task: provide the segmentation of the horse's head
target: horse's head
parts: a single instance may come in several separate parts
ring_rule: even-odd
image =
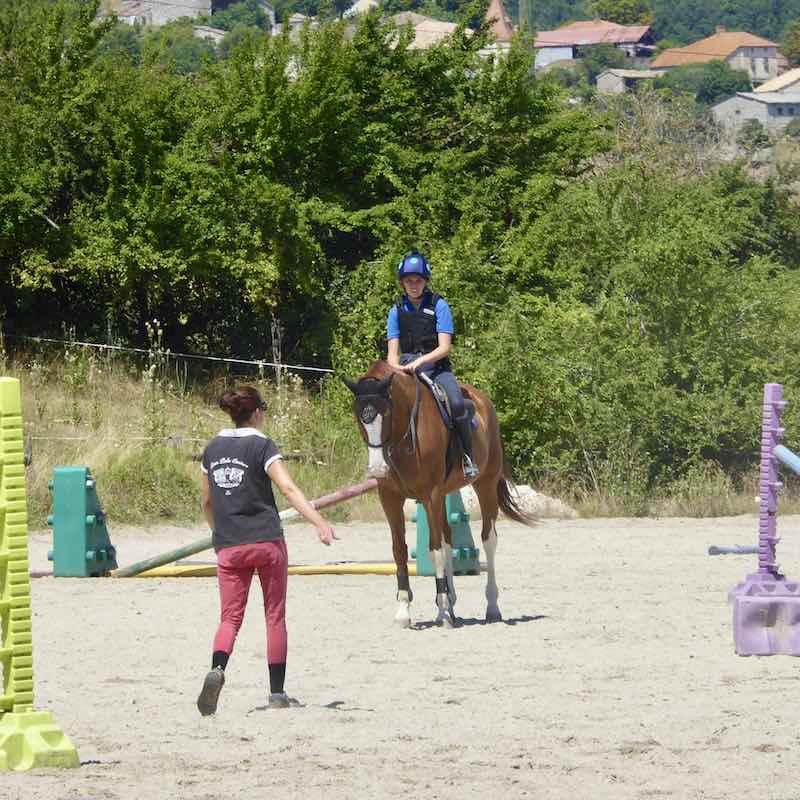
[[[356,382],[343,378],[344,382],[354,395],[353,410],[358,421],[360,430],[369,450],[367,474],[371,477],[384,478],[390,472],[384,456],[384,447],[388,444],[392,429],[391,418],[393,406],[390,394],[390,388],[394,374],[390,373],[383,379],[368,373]]]

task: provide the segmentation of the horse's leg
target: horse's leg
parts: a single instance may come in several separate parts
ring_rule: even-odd
[[[447,582],[451,609],[453,609],[456,603],[457,597],[455,589],[453,561],[452,536],[452,532],[447,515],[446,499],[445,502],[442,516],[443,522],[443,546],[445,558],[445,575]]]
[[[446,573],[446,557],[443,545],[443,537],[444,493],[438,489],[434,489],[431,493],[430,497],[423,501],[429,525],[429,544],[431,560],[435,568],[436,596],[437,614],[436,623],[448,627],[453,627],[455,623],[455,615],[451,604]]]
[[[411,626],[410,606],[413,596],[409,583],[408,566],[408,553],[405,535],[405,521],[403,510],[405,498],[387,488],[382,487],[379,483],[379,498],[391,530],[393,554],[396,566],[397,584],[398,588],[397,595],[398,607],[393,621],[401,627],[406,628]]]
[[[491,477],[481,475],[473,485],[479,500],[482,519],[481,539],[487,562],[487,580],[485,594],[487,603],[485,621],[490,622],[502,621],[502,616],[497,602],[499,594],[496,580],[495,567],[495,557],[498,541],[496,529],[496,521],[499,511],[497,492],[497,484],[500,476],[495,475]]]

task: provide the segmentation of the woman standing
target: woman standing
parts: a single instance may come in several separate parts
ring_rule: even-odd
[[[268,707],[287,708],[291,702],[284,690],[287,648],[285,613],[288,571],[288,555],[281,522],[272,490],[273,482],[292,506],[316,528],[321,542],[329,546],[335,537],[333,528],[309,502],[293,481],[274,442],[260,431],[264,423],[266,406],[257,390],[249,385],[222,394],[219,406],[230,415],[235,427],[224,429],[206,445],[202,460],[202,507],[212,531],[212,541],[218,560],[217,570],[221,605],[221,620],[213,642],[211,670],[206,676],[196,705],[203,716],[216,712],[219,694],[225,682],[225,669],[243,619],[253,573],[258,572],[264,600],[267,634],[267,658],[270,688]]]

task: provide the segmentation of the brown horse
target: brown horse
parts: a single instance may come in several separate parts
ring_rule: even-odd
[[[394,368],[384,361],[376,361],[357,382],[344,380],[354,395],[354,411],[362,435],[369,449],[368,474],[378,479],[379,497],[392,533],[394,559],[397,567],[398,609],[394,620],[403,627],[411,626],[410,605],[412,598],[408,574],[408,552],[405,537],[404,501],[408,498],[417,499],[423,506],[428,519],[430,555],[436,571],[437,623],[450,627],[455,624],[456,595],[453,582],[452,543],[445,507],[445,495],[458,490],[468,483],[462,472],[459,446],[444,422],[431,392],[415,377]],[[496,521],[500,508],[508,517],[525,524],[533,524],[533,518],[521,510],[512,497],[510,471],[505,460],[496,412],[488,396],[473,387],[461,385],[465,398],[472,403],[477,424],[473,434],[474,460],[481,472],[473,484],[480,504],[482,519],[481,538],[487,561],[486,622],[501,621],[495,572],[495,556],[497,545]]]

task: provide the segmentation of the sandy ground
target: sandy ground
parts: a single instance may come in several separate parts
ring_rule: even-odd
[[[740,659],[733,652],[727,590],[755,566],[755,556],[707,556],[708,544],[750,544],[756,540],[757,518],[750,516],[723,520],[547,520],[533,530],[501,520],[498,574],[504,623],[483,625],[485,576],[458,578],[460,628],[433,628],[433,578],[415,578],[414,630],[394,629],[394,577],[290,577],[289,601],[290,655],[287,688],[306,705],[286,711],[265,710],[264,634],[257,593],[253,594],[216,717],[200,718],[194,703],[209,661],[218,605],[214,579],[34,579],[32,586],[36,707],[50,710],[77,747],[83,766],[74,770],[0,774],[2,800],[152,800],[242,798],[513,798],[618,800],[636,798],[796,800],[800,795],[799,663],[786,657]],[[341,541],[329,550],[316,543],[308,526],[292,525],[287,536],[293,564],[340,559],[387,559],[391,548],[383,524],[340,525]],[[111,530],[122,565],[205,535],[202,529]],[[782,517],[779,556],[789,576],[800,577],[800,517]],[[46,569],[47,533],[31,536],[31,567]]]

